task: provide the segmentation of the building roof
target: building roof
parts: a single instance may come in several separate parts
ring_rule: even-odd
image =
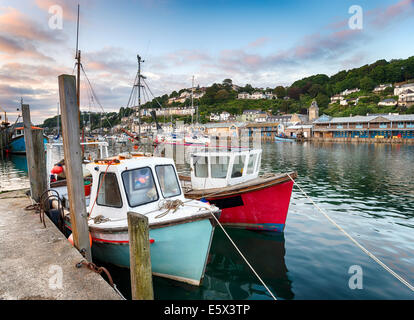
[[[235,123],[229,122],[220,122],[218,123],[208,123],[204,125],[206,129],[207,128],[224,128],[234,126],[238,127],[242,127],[246,125],[246,123],[242,122],[233,122]]]
[[[330,119],[332,120],[328,120],[328,118],[325,118],[321,120],[322,117],[321,117],[313,122],[316,123],[353,123],[370,122],[378,118],[383,118],[389,121],[414,121],[414,114],[401,115],[385,114],[378,114],[374,115],[362,116],[340,117],[335,117]]]

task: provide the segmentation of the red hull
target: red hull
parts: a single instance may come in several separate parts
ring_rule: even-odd
[[[208,201],[217,205],[222,211],[219,221],[225,225],[250,229],[283,232],[286,220],[292,191],[293,185],[293,181],[289,181],[278,184],[254,191],[248,191],[239,195],[219,198],[207,199]]]

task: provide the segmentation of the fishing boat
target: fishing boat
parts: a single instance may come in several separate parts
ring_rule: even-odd
[[[223,225],[234,227],[259,230],[280,232],[284,231],[294,180],[297,176],[296,172],[277,174],[266,174],[259,177],[262,149],[256,149],[249,150],[243,149],[235,149],[237,150],[212,152],[206,151],[198,152],[191,155],[190,160],[191,172],[190,176],[181,175],[180,179],[187,198],[203,198],[210,203],[214,204],[222,210],[220,221]]]
[[[286,136],[287,135],[276,135],[275,138],[276,141],[291,142],[295,142],[296,140],[295,138]]]
[[[200,285],[203,278],[215,226],[221,211],[215,206],[195,200],[185,199],[178,177],[174,163],[172,159],[147,156],[140,154],[125,154],[103,160],[93,161],[86,165],[92,176],[92,183],[90,189],[90,195],[86,198],[89,228],[92,239],[92,255],[99,260],[123,267],[129,267],[130,260],[127,212],[132,211],[148,216],[149,222],[150,250],[152,269],[154,275],[168,278],[194,285]],[[63,204],[68,203],[66,186],[52,187],[63,200]],[[64,222],[67,229],[71,230],[70,214],[66,211]]]
[[[7,148],[8,151],[13,154],[26,154],[26,148],[24,136],[24,127],[15,127],[8,145]],[[44,143],[46,144],[48,141],[48,137],[44,135]],[[33,126],[30,128],[34,129],[43,130],[42,128]]]

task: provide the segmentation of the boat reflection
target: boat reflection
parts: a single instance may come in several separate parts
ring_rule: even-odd
[[[217,228],[215,234],[211,249],[210,258],[203,285],[203,299],[271,299],[271,297],[230,242],[223,232]],[[259,232],[230,228],[226,230],[243,254],[272,292],[279,299],[293,299],[292,282],[288,277],[288,270],[285,263],[285,243],[284,234]]]

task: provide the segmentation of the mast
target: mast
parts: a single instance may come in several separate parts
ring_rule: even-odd
[[[141,79],[145,79],[145,77],[141,75],[141,63],[146,62],[138,55],[137,54],[138,64],[138,107],[138,125],[139,123],[138,139],[139,143],[141,140],[141,88],[144,86],[142,85],[141,84]]]
[[[57,136],[59,136],[59,130],[60,132],[59,125],[59,101],[57,104]]]
[[[191,110],[192,114],[191,112],[192,118],[192,126],[193,124],[193,114],[194,106],[193,102],[194,88],[194,74],[192,77],[192,84],[191,99],[191,106],[192,112]]]
[[[77,101],[79,113],[79,122],[80,120],[80,78],[81,58],[81,52],[78,48],[79,40],[79,30],[80,10],[80,6],[78,3],[77,28],[77,33],[76,48],[76,52],[75,56],[77,67],[77,84],[76,89]]]

